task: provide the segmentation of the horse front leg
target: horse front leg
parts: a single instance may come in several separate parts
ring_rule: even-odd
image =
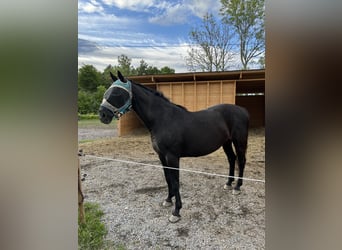
[[[172,206],[172,198],[174,195],[172,192],[172,187],[170,177],[169,169],[167,169],[163,168],[165,177],[168,187],[168,194],[167,198],[163,201],[162,206],[164,207],[168,207]]]
[[[172,213],[172,214],[169,218],[170,223],[175,223],[179,221],[181,216],[180,215],[180,210],[182,207],[182,203],[180,194],[179,189],[179,170],[169,170],[170,176],[171,188],[171,192],[175,197],[176,202],[175,203],[175,208]],[[170,167],[179,169],[179,157],[169,156],[167,158],[166,156],[167,164]]]
[[[172,197],[175,195],[172,193],[172,189],[170,177],[170,170],[165,168],[163,168],[165,179],[167,183],[168,187],[168,194],[167,198],[163,201],[162,206],[164,207],[168,207],[172,206]],[[165,157],[163,155],[159,154],[159,158],[163,166],[167,166]]]

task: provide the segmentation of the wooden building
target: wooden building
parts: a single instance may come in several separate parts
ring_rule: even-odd
[[[190,111],[196,111],[204,109],[216,104],[225,103],[237,104],[246,108],[250,114],[250,127],[264,126],[265,122],[265,70],[248,70],[244,71],[215,72],[191,73],[184,73],[161,75],[156,75],[134,76],[128,77],[128,79],[138,82],[153,89],[160,91],[174,103],[184,106]],[[143,125],[133,110],[123,116],[118,123],[118,134],[121,136],[129,133]]]

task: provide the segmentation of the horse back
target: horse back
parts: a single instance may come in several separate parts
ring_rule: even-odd
[[[218,104],[220,105],[213,106],[207,109],[209,110],[216,111],[220,113],[228,128],[232,137],[234,137],[234,135],[238,133],[245,137],[248,136],[249,122],[249,114],[247,110],[243,107],[237,105],[231,104]]]
[[[153,148],[159,153],[164,154],[168,152],[181,157],[192,156],[200,156],[208,154],[216,150],[228,141],[247,141],[249,116],[247,111],[243,108],[236,105],[220,104],[209,108],[205,110],[194,112],[190,112],[186,111],[176,112],[166,117],[173,118],[160,124],[155,129],[151,131]]]

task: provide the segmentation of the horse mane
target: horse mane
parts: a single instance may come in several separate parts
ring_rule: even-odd
[[[169,103],[174,104],[174,105],[187,111],[187,110],[184,106],[173,103],[166,97],[165,96],[163,93],[157,90],[154,90],[143,85],[139,83],[133,82],[140,87],[141,87],[146,90],[158,97],[159,97],[163,100]]]

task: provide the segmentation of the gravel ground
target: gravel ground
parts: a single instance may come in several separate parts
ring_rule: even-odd
[[[184,172],[180,172],[180,189],[183,205],[181,212],[182,219],[174,224],[168,223],[168,218],[171,213],[172,208],[165,208],[160,205],[167,195],[167,186],[161,169],[128,164],[93,158],[89,156],[80,157],[82,173],[87,175],[83,185],[84,193],[87,201],[99,203],[105,213],[104,220],[109,232],[107,238],[117,244],[123,244],[128,249],[265,249],[265,187],[264,183],[245,181],[240,195],[234,195],[229,191],[223,189],[226,179],[222,177],[216,177]],[[142,132],[133,136],[115,137],[83,143],[79,146],[86,155],[94,155],[160,165],[157,155],[153,151],[148,133]],[[261,179],[265,179],[265,168],[264,147],[265,141],[263,128],[250,131],[245,177]],[[181,168],[191,169],[213,173],[228,174],[228,164],[222,149],[207,156],[195,158],[181,158]],[[88,133],[98,136],[102,133],[93,129]]]
[[[78,131],[78,141],[86,140],[90,140],[108,138],[112,138],[116,136],[117,136],[117,130],[115,129],[107,129],[89,128],[79,128]]]

